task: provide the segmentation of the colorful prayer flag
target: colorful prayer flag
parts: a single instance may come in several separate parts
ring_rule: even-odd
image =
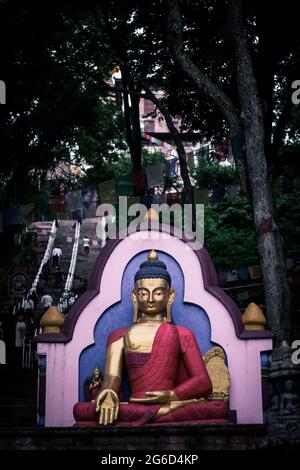
[[[81,210],[82,208],[83,201],[82,194],[81,190],[75,190],[77,191],[72,191],[66,194],[66,200],[68,204],[70,212],[75,211]]]
[[[209,201],[208,196],[208,190],[206,189],[194,189],[194,199],[196,204],[201,204],[208,205]]]
[[[243,135],[241,134],[239,134],[230,139],[231,150],[234,157],[234,159],[240,159],[244,158],[245,150],[245,140]]]
[[[133,171],[133,180],[135,189],[137,194],[140,194],[145,188],[146,182],[145,177],[145,173],[143,169],[139,169],[141,170],[137,170]]]
[[[172,177],[176,176],[176,165],[177,159],[175,158],[166,158],[165,161],[165,176],[168,177]]]
[[[180,193],[176,192],[174,193],[167,193],[167,198],[166,196],[167,204],[170,206],[177,203],[180,203]]]
[[[227,282],[230,282],[238,280],[238,271],[236,270],[229,270],[227,273]]]
[[[247,268],[249,269],[249,273],[252,280],[260,279],[261,277],[261,269],[259,265],[258,265]]]
[[[113,179],[102,182],[100,183],[99,183],[98,187],[101,204],[108,203],[112,204],[116,204],[117,202],[116,185],[116,181]]]
[[[152,188],[158,186],[162,186],[164,183],[163,176],[163,172],[162,165],[160,164],[156,164],[150,166],[146,168],[147,184],[148,188]]]
[[[34,223],[35,217],[35,204],[33,203],[27,203],[29,204],[22,205],[20,206],[21,220],[24,225],[31,225],[33,221]]]
[[[125,175],[127,176],[122,176],[117,179],[117,184],[118,192],[119,196],[133,196],[134,192],[132,175]]]
[[[10,208],[4,209],[3,214],[3,224],[4,226],[15,225],[22,225],[21,214],[20,209],[17,207],[13,208]]]
[[[186,158],[187,156],[187,165],[189,170],[191,171],[194,167],[194,153],[192,152],[188,153],[187,152]]]

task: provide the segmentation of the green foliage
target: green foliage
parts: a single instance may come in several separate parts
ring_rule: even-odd
[[[215,264],[219,266],[230,268],[235,268],[254,265],[258,263],[258,258],[256,244],[255,234],[250,206],[246,198],[237,197],[233,202],[226,199],[221,203],[208,206],[205,210],[205,215],[204,219],[205,227],[205,244]]]
[[[86,174],[82,181],[83,185],[94,185],[106,180],[117,178],[128,175],[132,172],[132,163],[131,158],[128,153],[124,152],[116,156],[112,159],[104,159],[97,163],[97,162],[90,168],[86,169]],[[148,149],[143,149],[142,156],[143,167],[145,168],[148,166],[158,163],[164,163],[164,156],[162,153],[158,152],[151,153],[146,150]]]
[[[198,164],[193,171],[192,177],[195,179],[196,187],[201,188],[206,188],[210,189],[214,187],[221,186],[227,186],[238,180],[237,174],[234,167],[228,166],[223,166],[216,162],[203,161]]]
[[[142,155],[143,167],[145,168],[149,166],[161,163],[162,165],[164,162],[164,154],[160,152],[149,152],[147,149],[143,149],[142,151]]]
[[[216,265],[233,269],[245,266],[249,266],[259,264],[256,242],[256,237],[250,205],[248,199],[244,197],[237,197],[234,201],[230,201],[226,198],[220,203],[211,205],[206,207],[204,220],[205,226],[205,244],[213,260]],[[294,257],[299,256],[300,250],[300,192],[294,192],[287,194],[279,194],[277,198],[277,214],[279,227],[284,243],[286,257]]]
[[[49,209],[49,205],[50,191],[48,186],[46,185],[41,185],[40,190],[36,195],[34,200],[35,204],[36,214],[37,220],[51,220],[53,216],[50,212]]]
[[[279,228],[283,239],[287,257],[299,256],[300,252],[300,191],[291,193],[287,194],[280,194],[277,201],[278,221]]]

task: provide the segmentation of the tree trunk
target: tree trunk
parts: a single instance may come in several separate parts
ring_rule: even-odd
[[[124,114],[126,134],[128,144],[131,157],[132,164],[133,170],[139,170],[142,168],[141,155],[141,135],[140,122],[139,105],[140,97],[131,95],[130,99],[131,103],[129,103],[129,95],[124,93],[123,95],[124,103]],[[134,89],[133,85],[133,81],[131,78],[129,70],[126,66],[122,66],[122,85],[124,89]]]
[[[276,336],[277,344],[286,339],[290,339],[291,334],[290,311],[290,296],[285,259],[280,233],[275,221],[275,214],[272,193],[272,183],[269,178],[265,150],[264,120],[261,102],[258,92],[250,52],[242,23],[242,0],[229,0],[229,11],[232,24],[237,66],[237,79],[242,118],[244,125],[248,174],[251,191],[251,201],[257,237],[258,250],[261,263],[265,294],[267,315],[270,327]]]
[[[133,165],[133,170],[140,170],[142,167],[142,156],[141,149],[142,145],[141,132],[140,123],[139,102],[140,100],[135,97],[131,96],[132,109],[131,110],[131,119],[132,137],[133,153],[134,157],[132,161]]]
[[[174,140],[178,154],[180,167],[180,171],[184,186],[185,196],[185,204],[191,204],[192,208],[192,219],[188,222],[194,233],[196,230],[196,210],[193,189],[190,180],[187,164],[187,160],[185,151],[180,134],[174,124],[171,116],[167,108],[163,104],[155,95],[147,84],[139,75],[132,73],[133,78],[140,84],[139,91],[128,88],[128,82],[126,78],[124,78],[123,83],[124,97],[130,95],[133,101],[137,96],[140,100],[141,95],[138,95],[143,88],[145,92],[143,96],[153,102],[153,103],[159,110],[164,117],[168,128]],[[128,107],[128,98],[126,98],[124,102]],[[123,67],[128,66],[123,62]],[[128,121],[125,125],[129,127]],[[117,60],[121,63],[123,61]],[[132,142],[131,137],[130,140]]]
[[[185,149],[184,148],[180,134],[173,122],[172,118],[168,110],[154,94],[151,90],[145,83],[141,81],[142,86],[146,92],[147,98],[153,102],[157,107],[161,113],[164,117],[168,128],[174,140],[177,149],[179,160],[180,167],[180,171],[184,186],[185,202],[187,204],[191,204],[192,208],[192,219],[189,224],[194,233],[196,229],[196,212],[193,189],[190,180]]]
[[[230,138],[240,138],[243,133],[242,123],[235,107],[233,103],[227,95],[206,75],[199,69],[185,52],[182,35],[182,23],[180,10],[178,0],[167,0],[166,4],[168,10],[166,15],[167,21],[167,40],[170,53],[178,65],[182,69],[195,85],[220,111],[229,125],[230,129]],[[243,192],[247,192],[248,186],[246,163],[244,159],[238,158],[233,155],[240,180]]]
[[[249,48],[242,27],[241,0],[228,0],[229,15],[233,30],[233,37],[237,62],[237,75],[242,123],[238,113],[231,101],[216,84],[211,81],[192,61],[187,55],[183,47],[181,14],[177,0],[167,0],[168,10],[167,14],[168,20],[168,41],[170,52],[180,67],[203,93],[219,108],[230,127],[232,135],[237,135],[243,127],[246,144],[246,162],[240,168],[238,167],[240,178],[247,178],[250,185],[250,194],[255,226],[257,233],[257,243],[262,271],[265,293],[267,315],[270,327],[275,334],[277,343],[281,343],[282,339],[289,339],[291,334],[290,313],[290,294],[285,263],[285,259],[280,234],[274,219],[274,206],[272,198],[272,185],[269,178],[265,150],[264,123],[261,103],[258,93]]]

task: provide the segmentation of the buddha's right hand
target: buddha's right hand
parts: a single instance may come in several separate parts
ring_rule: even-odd
[[[97,412],[100,411],[99,416],[99,424],[105,425],[110,424],[117,419],[119,408],[119,399],[117,394],[114,390],[110,389],[103,389],[98,395],[95,402]]]

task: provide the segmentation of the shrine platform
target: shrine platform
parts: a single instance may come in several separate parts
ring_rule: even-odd
[[[244,425],[230,424],[228,425],[193,425],[126,427],[117,427],[111,426],[95,428],[56,428],[52,427],[46,428],[29,427],[7,428],[0,428],[0,450],[58,450],[119,451],[123,450],[138,451],[158,451],[162,450],[167,451],[175,450],[190,451],[213,450],[250,450],[259,448],[265,437],[266,430],[264,425]]]

